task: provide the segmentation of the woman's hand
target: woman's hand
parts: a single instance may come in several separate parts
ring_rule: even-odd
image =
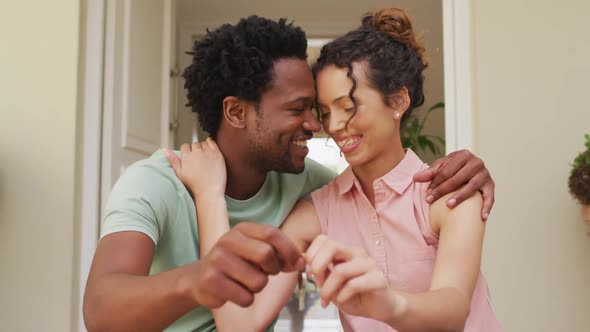
[[[320,287],[320,294],[322,306],[326,307],[329,302],[333,302],[339,309],[349,314],[367,317],[387,322],[391,320],[398,306],[396,297],[389,287],[387,279],[374,260],[368,256],[363,249],[345,246],[330,240],[325,235],[319,235],[312,243],[305,256],[309,271]]]
[[[183,144],[180,149],[181,153],[181,157],[166,149],[164,150],[176,175],[194,196],[207,192],[217,195],[224,195],[227,176],[224,158],[216,144],[212,139],[208,138],[203,142],[197,142],[190,144]]]

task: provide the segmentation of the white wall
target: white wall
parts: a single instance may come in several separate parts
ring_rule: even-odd
[[[487,163],[497,183],[497,202],[489,220],[485,246],[484,269],[489,281],[496,311],[508,331],[588,331],[590,324],[590,239],[586,237],[577,206],[567,193],[567,179],[571,161],[583,147],[583,133],[590,133],[590,108],[587,102],[590,73],[590,27],[588,22],[589,2],[569,0],[559,2],[544,0],[506,0],[486,1],[480,0],[473,3],[472,21],[474,29],[475,83],[475,137],[476,151]]]
[[[74,238],[74,191],[77,81],[79,18],[79,0],[62,1],[3,1],[0,5],[0,38],[2,45],[0,60],[0,110],[2,117],[0,121],[0,323],[2,331],[69,331],[73,317],[72,269]]]

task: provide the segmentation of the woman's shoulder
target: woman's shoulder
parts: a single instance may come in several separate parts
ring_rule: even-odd
[[[457,191],[455,191],[442,196],[431,204],[430,203],[429,216],[433,230],[438,233],[438,232],[444,223],[450,220],[467,218],[476,220],[478,222],[482,222],[480,213],[483,203],[483,198],[480,192],[477,192],[460,203],[453,208],[448,207],[447,202],[455,197]]]

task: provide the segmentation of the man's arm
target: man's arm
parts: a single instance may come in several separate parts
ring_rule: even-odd
[[[200,305],[212,308],[219,307],[228,301],[247,307],[254,301],[254,294],[260,291],[266,283],[267,275],[262,268],[271,265],[272,257],[259,257],[251,248],[258,247],[265,252],[274,253],[282,258],[286,266],[295,266],[300,257],[293,248],[285,248],[285,238],[280,235],[273,236],[262,241],[261,236],[279,231],[274,226],[243,222],[223,235],[206,256],[202,256],[200,260],[184,266],[152,276],[148,276],[149,270],[155,247],[152,240],[147,236],[138,232],[124,232],[114,233],[103,238],[99,243],[91,269],[84,298],[84,320],[89,331],[161,331],[187,312]]]
[[[495,184],[490,174],[483,161],[475,156],[467,150],[459,150],[451,153],[447,156],[434,162],[429,169],[419,172],[414,176],[414,180],[420,182],[425,182],[432,181],[427,192],[427,202],[432,203],[447,194],[456,191],[446,202],[448,208],[453,208],[479,191],[480,191],[484,200],[481,212],[481,216],[484,221],[488,219],[491,210],[494,204],[494,198]]]
[[[145,234],[138,232],[121,232],[108,235],[100,241],[96,251],[90,272],[84,296],[84,318],[88,331],[161,331],[187,312],[199,305],[199,301],[184,288],[182,279],[187,275],[200,274],[196,270],[200,269],[200,262],[177,269],[162,273],[152,277],[148,276],[155,247],[153,241]]]

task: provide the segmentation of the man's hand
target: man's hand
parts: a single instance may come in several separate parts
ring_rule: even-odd
[[[449,155],[434,162],[429,169],[419,172],[414,175],[414,180],[418,182],[425,182],[432,181],[427,192],[427,202],[431,203],[443,196],[453,191],[458,191],[455,195],[446,202],[448,207],[452,208],[456,206],[479,190],[482,194],[484,200],[481,214],[484,221],[488,219],[489,214],[494,204],[494,196],[495,184],[490,175],[489,171],[485,166],[483,161],[475,156],[467,150],[460,150],[449,154]]]
[[[191,265],[189,272],[180,283],[182,290],[189,293],[200,304],[209,308],[218,308],[228,301],[243,307],[249,306],[254,301],[254,295],[262,290],[268,282],[268,276],[284,272],[302,271],[305,265],[302,255],[290,239],[274,226],[247,222],[242,222],[221,237],[207,255]]]

